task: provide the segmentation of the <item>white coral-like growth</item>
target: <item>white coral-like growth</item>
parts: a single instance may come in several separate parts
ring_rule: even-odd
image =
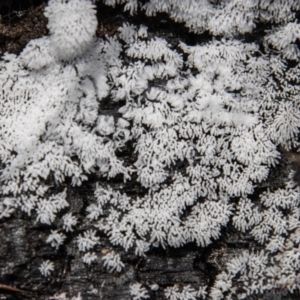
[[[297,39],[299,42],[300,38],[300,25],[295,22],[291,22],[286,25],[281,27],[270,34],[266,37],[266,41],[282,53],[283,57],[288,58],[286,59],[296,60],[300,55],[300,51],[296,43]]]
[[[53,262],[52,262],[48,260],[44,261],[43,261],[39,268],[40,271],[42,275],[46,277],[49,276],[54,269],[54,265]]]
[[[149,297],[148,293],[145,287],[144,287],[139,283],[135,283],[130,285],[130,293],[132,297],[133,300],[137,300],[148,299]]]
[[[104,267],[106,267],[109,272],[114,272],[112,271],[121,272],[125,265],[124,264],[121,260],[121,258],[119,254],[113,251],[106,254],[106,255],[102,257]]]
[[[82,257],[83,262],[89,265],[94,261],[97,260],[97,256],[93,251],[92,253],[88,252]]]
[[[79,235],[78,239],[77,237],[77,242],[79,251],[85,252],[86,251],[92,249],[95,245],[99,244],[99,237],[96,236],[96,231],[92,230],[88,230],[83,233],[83,235]]]
[[[93,41],[94,36],[97,26],[97,19],[95,14],[94,5],[88,0],[72,0],[68,1],[62,0],[50,0],[45,10],[45,15],[48,19],[48,24],[47,26],[50,32],[50,37],[53,53],[57,59],[66,60],[72,59],[86,51]]]
[[[20,57],[23,61],[24,65],[31,69],[37,70],[48,65],[49,65],[55,61],[50,49],[51,45],[51,40],[47,37],[43,37],[39,39],[32,40],[27,44],[25,48],[20,55]]]
[[[51,244],[51,246],[57,249],[58,249],[60,245],[62,245],[66,237],[64,234],[58,232],[58,230],[52,230],[51,233],[46,241],[47,243]]]
[[[76,295],[78,296],[74,296],[71,298],[67,297],[67,293],[56,294],[48,299],[51,300],[82,300],[82,297],[80,292]]]
[[[201,33],[208,29],[214,35],[222,35],[231,37],[236,35],[251,32],[256,26],[256,21],[265,21],[279,24],[285,22],[292,21],[295,17],[295,13],[291,10],[295,11],[300,9],[300,5],[298,0],[273,0],[275,1],[263,0],[259,1],[255,0],[247,0],[243,1],[239,0],[214,1],[204,0],[200,1],[194,0],[174,0],[170,1],[152,0],[147,1],[127,0],[104,0],[104,4],[115,6],[116,4],[125,3],[124,10],[128,10],[131,14],[136,13],[139,5],[145,10],[147,15],[153,16],[160,12],[166,13],[177,22],[184,22],[191,32]]]
[[[28,214],[35,214],[38,222],[52,224],[59,212],[71,204],[67,190],[86,181],[91,173],[99,175],[99,182],[95,190],[95,199],[87,199],[87,217],[98,229],[107,234],[111,244],[135,251],[135,255],[144,256],[153,247],[180,247],[192,241],[203,247],[220,238],[222,228],[231,221],[237,230],[249,235],[266,248],[258,253],[245,251],[224,265],[207,296],[213,299],[243,298],[254,293],[261,293],[273,287],[285,285],[291,292],[299,287],[299,262],[300,224],[299,189],[293,185],[260,194],[255,201],[251,197],[257,185],[267,179],[270,170],[279,160],[278,144],[289,150],[298,146],[298,133],[300,125],[299,100],[300,89],[299,40],[299,25],[295,20],[295,12],[300,9],[299,0],[281,0],[171,1],[149,0],[143,7],[149,15],[164,11],[177,21],[183,21],[192,31],[199,33],[206,30],[215,35],[224,35],[227,39],[215,39],[193,46],[182,43],[170,45],[164,38],[152,36],[144,26],[122,25],[117,35],[103,39],[93,39],[97,23],[93,6],[89,0],[50,0],[45,14],[49,19],[50,36],[31,41],[19,56],[5,53],[0,63],[1,111],[0,126],[0,157],[1,161],[0,192],[0,217],[9,217],[18,207]],[[261,20],[281,25],[270,30],[262,43],[248,43],[230,38],[253,31],[256,22]],[[165,295],[171,299],[188,299],[205,298],[207,291],[203,288],[173,286],[165,289]],[[87,230],[76,239],[79,251],[86,252],[100,243],[96,230]],[[118,254],[112,251],[102,258],[104,267],[111,271],[120,271],[125,267]],[[143,1],[131,0],[106,0],[107,5],[124,4],[132,14]],[[47,242],[57,249],[66,237],[58,230],[51,233]],[[69,213],[62,218],[62,229],[72,231],[78,220]],[[149,295],[140,283],[132,287],[133,297],[145,298]],[[142,192],[137,196],[128,191],[125,181],[131,179],[131,173],[135,174],[130,184]],[[118,185],[119,189],[108,179],[123,175],[124,185]],[[88,252],[83,257],[83,261],[89,264],[96,259],[96,254]],[[54,267],[48,262],[40,269],[48,275]],[[66,185],[66,177],[72,184],[60,193],[62,185]],[[117,112],[107,108],[107,104],[119,108]],[[236,289],[237,281],[244,289]],[[106,102],[99,105],[105,96]]]
[[[77,218],[70,213],[66,214],[65,214],[62,219],[63,221],[63,228],[66,232],[75,230],[73,229],[73,225],[74,227],[77,223]]]
[[[165,296],[168,300],[196,300],[201,294],[201,296],[204,295],[206,294],[201,292],[199,293],[193,289],[193,288],[188,285],[183,287],[181,292],[179,289],[177,285],[175,285],[171,287],[167,287],[164,292]]]

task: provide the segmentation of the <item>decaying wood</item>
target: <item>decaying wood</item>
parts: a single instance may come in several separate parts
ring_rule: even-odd
[[[19,289],[9,285],[3,284],[0,283],[0,290],[4,290],[5,291],[18,293],[31,294],[30,292],[23,290]]]

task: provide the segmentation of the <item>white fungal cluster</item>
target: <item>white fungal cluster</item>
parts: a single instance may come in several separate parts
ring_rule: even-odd
[[[300,28],[295,13],[300,11],[299,1],[260,1],[252,0],[208,1],[148,1],[144,6],[137,0],[104,1],[108,6],[125,3],[125,10],[135,13],[140,5],[149,16],[164,11],[177,21],[184,22],[191,31],[200,34],[204,31],[219,37],[197,45],[170,45],[167,40],[149,33],[144,25],[138,26],[124,23],[116,35],[102,39],[95,38],[97,23],[94,6],[88,0],[50,0],[45,12],[49,20],[48,27],[51,35],[30,42],[19,56],[6,53],[0,61],[0,84],[1,88],[0,117],[0,218],[10,217],[17,208],[35,216],[37,221],[47,224],[53,223],[57,215],[69,207],[68,189],[82,184],[92,172],[100,177],[92,199],[88,201],[86,212],[87,218],[95,228],[86,230],[76,238],[79,252],[84,252],[83,261],[88,264],[97,260],[96,252],[88,252],[100,244],[97,230],[106,233],[111,243],[128,251],[133,249],[138,256],[144,256],[153,247],[180,247],[192,241],[203,248],[220,237],[221,229],[231,222],[238,231],[249,234],[265,248],[260,252],[245,252],[229,261],[224,270],[218,274],[212,289],[206,290],[204,286],[198,291],[188,285],[181,290],[175,286],[164,289],[167,299],[229,299],[235,295],[242,299],[249,295],[285,285],[292,292],[299,288],[299,190],[291,181],[283,187],[261,193],[257,202],[251,198],[257,184],[267,179],[271,167],[277,166],[280,156],[277,146],[290,150],[298,147],[300,80]],[[46,242],[56,249],[63,245],[67,234],[79,225],[79,217],[68,212],[62,218],[62,230],[53,230]],[[238,38],[238,34],[251,33],[258,22],[272,23],[271,29],[265,32],[260,42],[247,42]],[[109,271],[121,272],[125,265],[114,251],[102,256],[103,264]],[[138,283],[131,286],[132,299],[148,299],[147,291]],[[105,98],[119,108],[114,113],[101,109],[101,102]],[[40,267],[41,274],[48,276],[53,269],[53,264],[47,260]],[[133,195],[126,192],[127,183],[143,190],[141,194]],[[116,176],[123,177],[123,188],[115,189],[111,183]],[[125,152],[131,144],[133,153],[130,160],[119,154]],[[71,186],[65,187],[65,178],[70,178]],[[242,289],[237,290],[235,284],[237,277]]]

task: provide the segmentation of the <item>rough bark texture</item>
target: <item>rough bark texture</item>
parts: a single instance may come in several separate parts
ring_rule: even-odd
[[[50,245],[44,243],[51,229],[56,229],[55,225],[50,227],[35,222],[33,218],[20,212],[0,223],[0,283],[23,290],[24,293],[9,290],[0,286],[0,299],[47,299],[57,293],[65,292],[69,295],[77,295],[78,292],[82,292],[83,299],[91,300],[98,299],[100,293],[102,299],[131,299],[128,288],[130,284],[137,281],[149,285],[156,283],[161,287],[158,291],[152,292],[151,299],[163,299],[163,288],[174,284],[183,285],[189,284],[195,288],[201,284],[212,285],[216,274],[225,264],[227,260],[245,249],[260,249],[252,239],[239,233],[229,225],[222,233],[222,238],[206,248],[197,247],[194,243],[178,249],[170,248],[164,249],[160,248],[151,250],[145,258],[139,258],[133,253],[122,251],[122,260],[127,267],[120,273],[108,273],[100,262],[93,263],[90,267],[84,264],[80,257],[77,246],[71,238],[56,252]],[[93,184],[92,181],[77,189],[70,189],[68,194],[72,212],[80,212],[84,220],[85,203],[87,198],[92,197]],[[279,167],[272,171],[269,180],[258,189],[281,185],[288,166],[283,162]],[[252,297],[248,299],[297,299],[297,295],[292,295],[283,290],[279,290],[257,297]],[[54,272],[49,279],[42,277],[38,268],[42,261],[47,259],[53,261],[56,267]],[[95,252],[100,255],[113,248],[103,234],[101,238],[101,244],[96,247]],[[80,233],[89,224],[86,222],[76,229],[73,235]],[[99,290],[96,295],[91,292],[95,289]]]
[[[99,261],[89,266],[85,265],[81,259],[76,245],[71,234],[65,244],[56,251],[49,245],[45,241],[51,229],[55,229],[57,224],[46,226],[36,222],[34,216],[30,217],[21,212],[17,212],[13,217],[0,221],[0,299],[28,299],[37,300],[48,299],[56,293],[66,292],[70,296],[74,296],[81,291],[83,299],[91,300],[98,299],[131,299],[128,288],[129,284],[137,281],[149,286],[155,283],[161,287],[156,291],[150,291],[150,299],[163,299],[163,288],[176,284],[180,286],[189,284],[196,288],[201,284],[212,285],[215,276],[229,258],[239,253],[244,249],[259,249],[258,245],[249,237],[238,232],[230,224],[222,233],[222,238],[216,241],[207,248],[198,247],[193,243],[179,249],[170,248],[164,249],[160,248],[151,250],[145,258],[139,258],[134,253],[122,251],[122,260],[126,266],[122,273],[108,273]],[[8,52],[19,53],[30,39],[42,36],[47,33],[46,20],[43,14],[45,3],[41,1],[22,1],[2,0],[0,4],[0,52]],[[118,27],[125,21],[137,24],[142,22],[149,27],[152,32],[158,32],[172,43],[182,40],[190,44],[196,44],[199,37],[189,33],[184,27],[171,21],[164,15],[147,19],[143,16],[131,17],[123,13],[121,9],[112,9],[98,4],[99,27],[97,32],[98,36],[102,37],[116,33]],[[68,199],[71,206],[70,212],[81,213],[82,219],[72,236],[76,236],[88,226],[88,221],[84,218],[87,201],[92,195],[97,178],[93,177],[80,188],[74,188],[68,187]],[[284,156],[279,165],[271,171],[268,179],[257,187],[257,193],[253,196],[253,200],[262,191],[268,188],[281,187],[291,167],[288,154]],[[249,299],[299,299],[297,295],[292,295],[284,290],[277,290],[261,296],[249,297]],[[48,278],[42,277],[38,268],[41,262],[48,258],[56,264],[55,272]],[[103,234],[101,238],[101,244],[96,247],[95,251],[100,256],[112,248],[107,238]],[[104,104],[102,108],[109,110],[114,108]],[[137,190],[133,185],[131,192],[136,194]],[[117,190],[119,184],[116,180],[115,185]],[[130,159],[130,150],[127,157]],[[204,34],[200,39],[206,38]]]

